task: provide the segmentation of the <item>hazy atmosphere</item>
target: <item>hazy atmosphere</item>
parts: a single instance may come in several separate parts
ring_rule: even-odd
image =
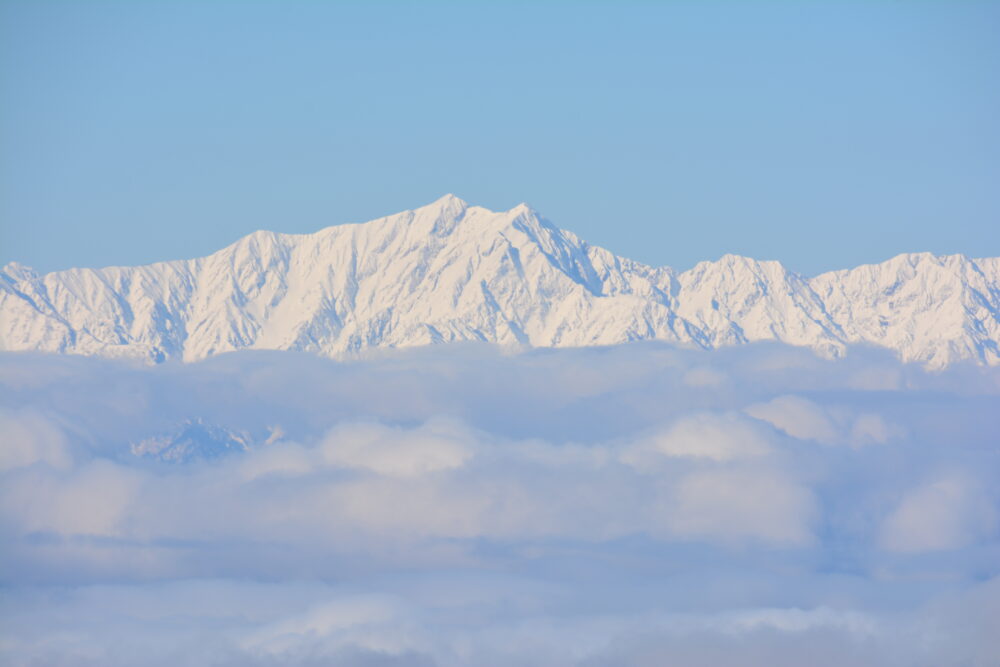
[[[2,646],[22,664],[167,665],[325,664],[556,665],[584,664],[885,665],[995,664],[1000,600],[996,435],[1000,430],[998,374],[969,366],[934,374],[901,365],[886,354],[860,350],[841,362],[824,362],[808,351],[770,345],[701,353],[650,344],[606,349],[502,354],[487,346],[434,347],[348,365],[290,353],[240,353],[197,364],[144,369],[96,359],[0,356],[0,427],[10,440],[3,453],[0,499],[5,607]]]
[[[369,2],[0,0],[0,663],[14,667],[641,666],[1000,667],[1000,2]]]

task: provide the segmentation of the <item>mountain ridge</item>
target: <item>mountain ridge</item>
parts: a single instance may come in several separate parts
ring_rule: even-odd
[[[366,222],[331,226],[305,235],[258,230],[205,257],[98,269],[71,269],[40,274],[14,261],[0,269],[0,350],[28,350],[133,358],[153,362],[175,359],[190,361],[237,349],[295,349],[341,358],[369,348],[399,347],[465,340],[546,347],[604,345],[645,338],[711,348],[767,339],[808,346],[827,356],[839,356],[850,344],[867,343],[892,349],[903,359],[938,368],[966,358],[985,365],[1000,365],[1000,259],[906,252],[883,262],[804,277],[777,262],[727,254],[684,271],[646,265],[614,254],[553,225],[525,203],[496,213],[448,194],[428,205]]]

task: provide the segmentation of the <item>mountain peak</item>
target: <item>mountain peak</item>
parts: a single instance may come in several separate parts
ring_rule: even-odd
[[[433,202],[421,208],[434,209],[451,212],[460,212],[466,210],[469,206],[467,202],[452,193],[447,193]]]
[[[173,358],[195,360],[238,349],[303,350],[334,357],[351,356],[369,348],[403,347],[458,340],[537,346],[589,346],[649,338],[704,347],[773,340],[839,354],[850,344],[867,343],[894,349],[903,359],[940,367],[963,358],[1000,366],[1000,260],[913,253],[876,265],[805,278],[789,272],[779,263],[730,254],[680,273],[633,263],[552,226],[525,203],[499,213],[469,204],[451,193],[429,204],[370,222],[300,235],[257,232],[209,257],[136,267],[54,272],[41,277],[14,262],[4,267],[0,282],[0,349],[45,351],[154,360]]]
[[[11,261],[0,269],[1,272],[17,280],[33,279],[38,277],[37,273],[33,268],[15,261]]]
[[[511,208],[509,212],[519,215],[529,215],[538,216],[538,211],[526,202],[522,202]]]

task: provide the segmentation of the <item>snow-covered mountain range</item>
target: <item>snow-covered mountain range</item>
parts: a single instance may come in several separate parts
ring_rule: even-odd
[[[0,270],[0,349],[46,351],[161,361],[171,359],[195,360],[238,349],[292,349],[342,357],[371,348],[412,346],[466,340],[533,346],[592,346],[644,339],[672,341],[709,348],[767,339],[811,347],[833,357],[851,343],[866,343],[893,349],[904,360],[939,367],[967,358],[988,365],[1000,364],[1000,258],[973,259],[960,255],[904,254],[884,262],[805,278],[776,263],[729,255],[682,272],[640,264],[594,246],[554,226],[526,205],[495,213],[448,195],[429,205],[361,224],[341,225],[302,235],[258,231],[207,257],[140,266],[65,270],[42,275],[13,262]]]

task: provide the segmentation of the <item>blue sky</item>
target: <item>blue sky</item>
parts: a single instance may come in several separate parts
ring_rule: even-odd
[[[975,256],[1000,255],[1000,40],[1000,4],[985,2],[507,3],[133,2],[7,2],[0,9],[0,262],[16,260],[45,270],[202,256],[257,228],[303,233],[341,222],[360,221],[428,203],[447,191],[496,210],[527,201],[556,224],[627,257],[682,268],[731,252],[778,260],[805,274],[884,259],[903,251],[961,252]]]

